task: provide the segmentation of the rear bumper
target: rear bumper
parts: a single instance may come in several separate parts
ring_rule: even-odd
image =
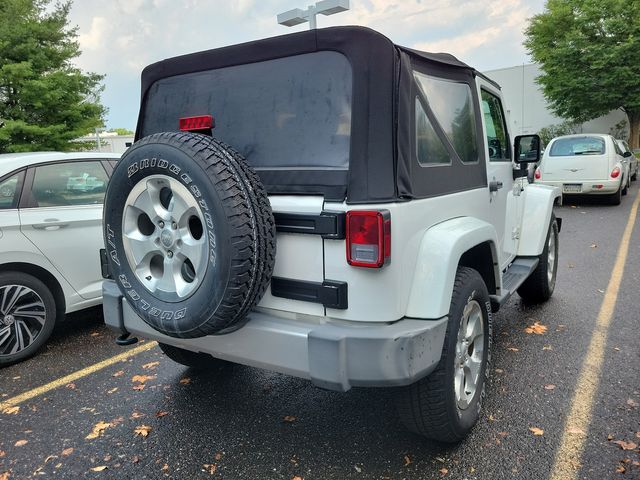
[[[563,196],[570,195],[577,195],[592,194],[596,195],[601,194],[611,194],[617,192],[621,184],[621,179],[617,179],[613,180],[593,180],[571,181],[543,181],[537,180],[536,183],[557,187],[563,191]],[[572,185],[579,184],[582,186],[580,192],[565,192],[562,186],[566,184]],[[601,184],[602,188],[595,188]]]
[[[166,336],[149,327],[130,307],[112,280],[103,282],[103,303],[105,324],[120,333],[123,325],[131,334],[193,351],[207,353],[218,358],[311,380],[316,385],[330,390],[345,391],[354,386],[371,387],[401,386],[410,384],[432,372],[440,360],[447,324],[447,317],[435,320],[403,319],[392,323],[378,324],[365,324],[298,315],[287,318],[261,312],[252,312],[248,323],[240,329],[229,334],[191,339],[180,339]]]

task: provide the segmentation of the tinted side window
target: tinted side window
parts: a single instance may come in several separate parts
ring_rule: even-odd
[[[509,140],[507,135],[506,124],[500,99],[494,95],[482,89],[481,97],[482,107],[486,130],[489,155],[490,161],[510,161],[510,157]]]
[[[466,163],[478,162],[477,139],[473,98],[468,84],[454,81],[438,79],[417,72],[413,72],[420,88],[427,99],[436,118],[461,160]]]
[[[107,174],[99,161],[89,161],[87,162],[72,162],[47,165],[36,167],[32,189],[32,195],[35,201],[35,206],[40,207],[65,206],[92,204],[102,204],[108,181]]]
[[[18,198],[23,172],[20,172],[4,179],[0,183],[0,209],[12,209],[17,208]]]
[[[418,161],[422,166],[433,165],[449,165],[451,161],[448,151],[438,136],[418,98],[417,97],[415,102],[416,146],[416,153]]]

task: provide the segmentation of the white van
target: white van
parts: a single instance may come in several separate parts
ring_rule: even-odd
[[[626,195],[630,182],[628,154],[622,152],[616,141],[611,135],[601,134],[577,134],[557,137],[552,140],[545,151],[541,162],[534,175],[535,182],[562,188],[563,195],[582,194],[591,194],[606,195],[611,204],[620,205],[621,195]]]

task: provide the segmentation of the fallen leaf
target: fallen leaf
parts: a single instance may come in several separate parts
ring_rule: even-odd
[[[217,452],[214,456],[214,457],[216,461],[220,461],[223,455],[221,454],[223,453]]]
[[[472,465],[469,469],[469,473],[474,473],[476,470]]]
[[[158,418],[164,417],[164,416],[168,415],[169,412],[165,411],[159,411],[157,412],[156,412],[155,416]]]
[[[505,371],[502,369],[496,368],[495,371],[496,373],[501,374]]]
[[[10,476],[10,472],[8,471],[4,471],[6,472],[0,473],[0,480],[9,480]]]
[[[161,470],[164,471],[168,471],[169,469],[169,468],[168,464],[165,463],[162,468]]]
[[[554,390],[556,387],[556,385],[552,384],[546,384],[545,386],[544,384],[544,389],[547,390]]]
[[[504,432],[504,431],[502,432],[498,432],[498,435],[503,437],[508,435],[508,432]]]
[[[144,390],[145,386],[145,384],[138,384],[134,386],[133,385],[132,389],[137,391],[141,391]]]
[[[103,465],[102,466],[98,466],[90,468],[91,471],[97,472],[101,472],[109,468],[107,467],[109,466]]]
[[[118,371],[113,374],[112,373],[112,377],[118,377],[123,375],[124,373],[124,371],[122,370],[120,370]]]
[[[542,335],[542,334],[546,333],[548,327],[539,323],[538,321],[535,321],[533,325],[529,326],[524,329],[525,333],[530,334]]]
[[[604,293],[606,291],[602,289],[598,289],[599,294],[600,293]]]
[[[144,425],[140,425],[134,429],[134,432],[135,436],[141,436],[145,439],[149,434],[152,429],[150,426]]]
[[[155,362],[150,362],[142,366],[143,369],[152,369],[158,366],[161,363],[158,361],[153,361]]]
[[[613,351],[620,351],[620,348],[616,347],[612,348],[615,350]]]
[[[490,414],[488,419],[490,420],[488,421],[496,421],[496,418],[491,414]]]
[[[507,350],[514,352],[518,352],[519,350],[518,348],[512,347],[508,347]]]
[[[112,426],[111,423],[100,421],[93,427],[92,432],[85,437],[87,439],[94,439],[98,437],[103,433],[105,429],[111,426]]]
[[[7,453],[2,450],[0,450],[0,458],[4,457],[6,454]]]
[[[206,472],[212,475],[216,472],[217,468],[216,464],[204,464],[203,466]]]
[[[404,465],[405,467],[411,464],[412,462],[409,456],[407,455],[405,455],[404,458]]]
[[[53,459],[58,458],[58,456],[56,455],[50,455],[46,457],[44,461],[45,465],[49,461]]]
[[[628,399],[626,403],[627,403],[630,407],[635,408],[639,406],[638,402],[632,399]]]
[[[591,243],[590,248],[597,248],[597,244],[592,244]]]
[[[443,468],[440,469],[439,472],[443,478],[445,476],[448,474],[448,469],[443,467]]]
[[[134,375],[131,380],[133,382],[144,383],[150,380],[156,379],[156,375]]]
[[[140,462],[140,457],[138,455],[134,455],[132,459],[132,463],[135,463],[136,464]]]
[[[186,384],[184,385],[191,383],[191,379],[187,377],[183,377],[185,378],[180,379],[179,383],[182,384]]]
[[[617,472],[615,473],[624,473],[626,472],[626,468],[624,466],[620,465],[621,466],[617,466],[615,471]]]
[[[291,478],[293,479],[290,480],[303,480],[303,477],[297,476],[297,475]]]
[[[68,383],[65,387],[72,390],[76,389],[76,384],[74,383]]]
[[[118,387],[114,387],[116,388],[113,388],[107,391],[107,394],[110,394],[115,393],[118,389]]]
[[[568,266],[568,268],[575,268],[575,264],[569,263]]]
[[[569,427],[567,430],[568,433],[572,434],[576,434],[583,435],[585,434],[584,430],[581,429],[576,427]]]
[[[95,337],[100,335],[100,333],[98,332],[92,332],[90,335],[90,336]]]
[[[636,432],[635,436],[638,438],[640,438],[640,432]]]
[[[74,450],[74,448],[70,447],[65,449],[61,452],[62,457],[63,456],[68,456],[72,454]]]
[[[139,412],[135,411],[134,411],[131,416],[130,418],[133,419],[138,419],[144,417],[145,415]]]
[[[295,416],[286,415],[288,416],[284,416],[283,419],[286,422],[293,422],[297,419],[296,418]]]
[[[550,345],[546,345],[544,346],[543,347],[543,351],[548,350],[552,350],[552,346]]]
[[[613,440],[614,436],[612,434],[608,434],[607,439],[609,441]]]
[[[633,450],[637,448],[639,446],[635,443],[630,441],[626,442],[622,440],[619,440],[611,442],[618,445],[619,445],[622,450]]]
[[[11,407],[7,407],[2,410],[2,413],[7,414],[11,414],[15,415],[19,413],[20,407],[18,406],[9,406]]]
[[[14,446],[16,447],[20,447],[26,445],[28,442],[28,440],[23,439],[15,442]]]
[[[541,429],[536,427],[529,427],[529,430],[536,436],[541,436],[544,434],[544,430]]]

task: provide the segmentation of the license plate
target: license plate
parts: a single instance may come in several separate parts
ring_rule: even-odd
[[[580,193],[582,185],[580,184],[564,184],[563,187],[563,192],[566,193]]]

